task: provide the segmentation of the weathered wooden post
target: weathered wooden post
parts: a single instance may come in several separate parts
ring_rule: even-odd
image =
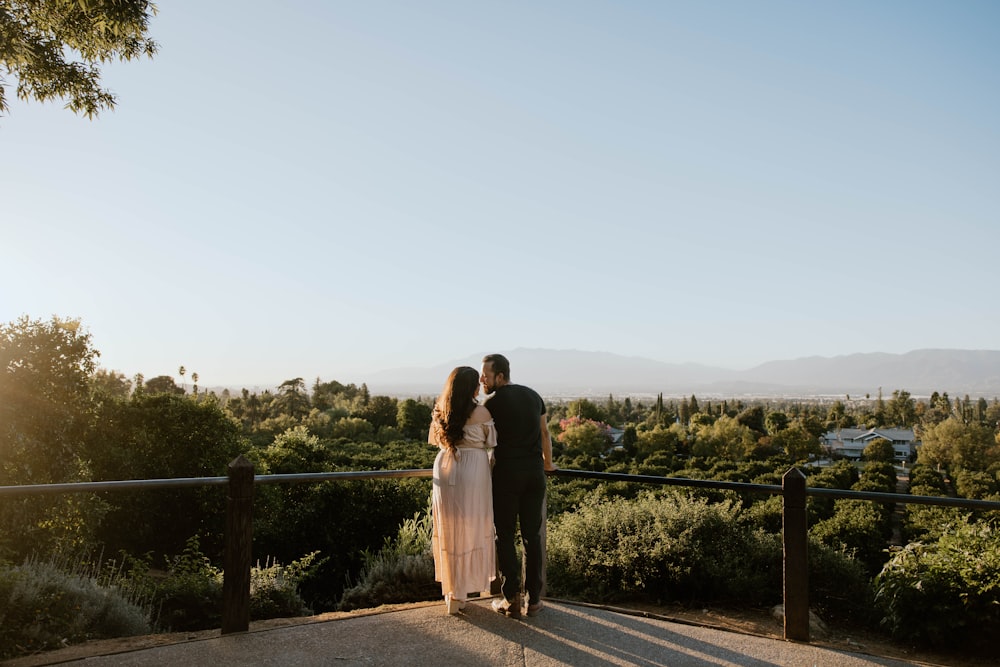
[[[254,487],[254,471],[252,463],[240,455],[228,465],[228,493],[225,538],[222,623],[222,634],[248,631],[250,615],[250,579],[253,531],[252,520],[252,507]]]
[[[808,558],[807,547],[806,481],[804,474],[797,468],[792,467],[782,478],[783,500],[783,526],[782,530],[783,554],[784,639],[809,642]]]

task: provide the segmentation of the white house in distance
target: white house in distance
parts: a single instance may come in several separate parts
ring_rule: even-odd
[[[823,437],[823,447],[833,456],[842,456],[846,458],[855,460],[860,459],[864,450],[872,441],[880,438],[888,441],[892,444],[897,462],[910,462],[920,444],[912,429],[888,428],[855,429],[844,428],[828,432]]]

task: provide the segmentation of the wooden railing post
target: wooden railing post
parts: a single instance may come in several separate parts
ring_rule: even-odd
[[[250,579],[253,531],[252,522],[252,506],[254,487],[254,471],[252,463],[240,455],[228,465],[228,492],[225,537],[222,624],[221,634],[248,631],[250,614]]]
[[[783,500],[782,529],[783,553],[784,639],[809,642],[808,554],[807,549],[806,477],[799,469],[792,467],[782,478]]]

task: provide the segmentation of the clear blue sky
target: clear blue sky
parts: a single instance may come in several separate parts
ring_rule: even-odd
[[[205,2],[164,0],[150,30],[162,47],[155,59],[107,66],[103,82],[119,96],[118,108],[91,122],[53,104],[17,102],[0,123],[0,320],[78,316],[91,332],[103,366],[133,376],[198,372],[201,385],[276,383],[295,377],[360,383],[378,369],[436,364],[519,347],[590,350],[739,369],[776,359],[932,348],[998,349],[1000,260],[1000,2],[301,2]]]

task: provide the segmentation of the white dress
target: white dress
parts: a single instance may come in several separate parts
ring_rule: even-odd
[[[496,432],[493,420],[464,426],[464,438],[455,453],[446,448],[437,453],[433,470],[432,516],[433,520],[432,548],[435,567],[435,579],[441,583],[443,595],[451,594],[455,599],[463,600],[471,593],[488,591],[496,573],[495,536],[493,519],[491,467],[492,451],[496,444]],[[441,445],[431,436],[428,441],[436,445]]]

